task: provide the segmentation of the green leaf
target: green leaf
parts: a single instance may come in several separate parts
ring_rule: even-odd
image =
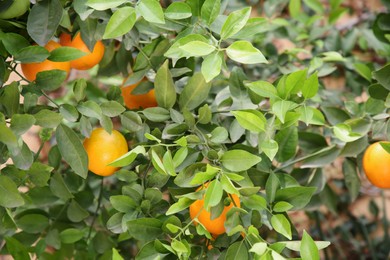
[[[204,198],[204,207],[208,212],[209,210],[209,208],[212,207],[216,206],[221,201],[223,193],[223,189],[221,184],[217,179],[212,181],[211,181],[207,187],[207,189]]]
[[[270,98],[274,98],[278,97],[277,91],[275,87],[270,83],[266,81],[255,81],[257,82],[252,82],[245,85],[251,90],[258,95],[262,97]]]
[[[373,73],[374,76],[379,83],[384,87],[389,90],[390,90],[390,79],[388,76],[390,73],[390,63],[380,69],[374,72]]]
[[[31,151],[25,142],[23,142],[20,148],[14,149],[11,150],[11,157],[15,166],[20,169],[26,170],[29,169],[32,164],[34,159]]]
[[[274,140],[270,139],[264,139],[260,144],[260,149],[265,153],[268,158],[272,161],[277,153],[279,148],[278,144],[279,143]]]
[[[226,51],[228,57],[237,62],[245,64],[249,64],[268,63],[268,62],[262,53],[249,42],[247,41],[236,41],[227,48]]]
[[[51,110],[43,109],[44,110],[40,110],[38,113],[34,114],[35,120],[36,120],[35,124],[41,126],[45,128],[54,128],[58,126],[61,122],[63,118],[60,114],[52,111]]]
[[[170,151],[171,150],[167,150],[164,155],[163,158],[162,163],[163,161],[164,168],[167,173],[172,176],[176,176],[174,163],[173,162],[172,155]]]
[[[293,204],[292,206],[290,203],[283,201],[278,201],[273,207],[273,211],[276,212],[285,212],[293,208]]]
[[[304,83],[301,92],[302,90],[302,94],[306,99],[314,97],[317,94],[319,85],[318,80],[317,72],[316,72],[310,76]]]
[[[120,117],[122,126],[127,130],[134,133],[135,132],[139,131],[143,128],[142,121],[141,117],[135,112],[133,111],[127,111],[120,115]]]
[[[260,111],[254,110],[242,110],[240,111],[232,111],[230,112],[234,115],[238,122],[242,127],[255,133],[264,132],[265,128],[266,120],[264,116]]]
[[[29,63],[42,62],[46,60],[49,56],[50,55],[49,51],[44,48],[45,47],[38,46],[34,45],[36,46],[29,46],[24,48],[20,50],[14,54],[14,60],[19,62],[22,63]]]
[[[368,81],[371,82],[372,78],[372,72],[370,68],[366,65],[362,63],[355,63],[354,66],[355,71]]]
[[[6,241],[6,245],[8,252],[12,255],[13,259],[24,260],[30,260],[31,258],[28,251],[26,247],[16,239],[13,237],[5,237],[4,240]]]
[[[301,209],[307,205],[310,201],[312,196],[317,189],[316,187],[304,187],[298,186],[300,187],[289,187],[277,190],[275,196],[275,200],[278,201],[284,201],[289,203],[294,206],[292,209],[293,210]]]
[[[60,234],[60,239],[62,243],[68,244],[72,244],[82,239],[84,235],[84,233],[82,230],[73,228],[63,230]]]
[[[0,142],[1,142],[12,147],[16,147],[18,145],[17,140],[17,138],[13,131],[9,128],[7,126],[5,123],[0,123]]]
[[[352,130],[350,126],[347,124],[342,123],[338,124],[333,127],[333,131],[334,135],[342,141],[347,142],[351,142],[356,141],[356,140],[361,138],[362,136],[361,134],[354,132],[352,132]]]
[[[206,0],[203,4],[201,10],[201,17],[206,23],[206,24],[210,26],[215,20],[219,14],[220,12],[221,4],[221,0]]]
[[[345,180],[345,185],[346,185],[350,195],[351,199],[351,201],[355,201],[355,200],[359,194],[361,185],[361,182],[359,176],[357,172],[356,165],[350,160],[344,160],[343,165],[342,167]]]
[[[170,118],[170,111],[162,107],[150,107],[152,108],[147,108],[142,111],[142,114],[149,120],[153,122],[165,122],[169,120]]]
[[[54,168],[44,164],[38,162],[34,162],[31,166],[27,173],[32,183],[37,186],[40,187],[46,186],[50,178],[52,172]]]
[[[190,42],[197,41],[201,41],[208,44],[208,40],[202,35],[198,34],[189,34],[189,35],[182,37],[175,41],[169,49],[165,52],[165,56],[170,58],[174,58],[178,59],[183,57],[187,57],[187,58],[191,56],[191,52],[190,54],[179,47],[182,46]]]
[[[78,120],[79,116],[78,110],[73,106],[65,103],[66,104],[62,104],[59,109],[60,114],[67,120],[71,122],[75,122]]]
[[[63,9],[61,4],[59,0],[53,0],[49,1],[40,1],[33,5],[29,13],[27,21],[27,31],[29,35],[38,45],[43,46],[51,39],[52,39],[60,23],[63,13]]]
[[[251,11],[251,7],[247,7],[240,10],[235,11],[229,14],[228,18],[227,18],[222,27],[221,32],[221,39],[226,39],[236,34],[237,33],[244,27],[250,16]]]
[[[222,143],[227,140],[228,136],[228,131],[223,127],[217,127],[210,133],[211,135],[210,141],[214,143]]]
[[[94,9],[99,11],[103,11],[109,9],[117,7],[122,4],[128,1],[124,0],[112,0],[108,1],[104,0],[88,0],[86,3],[86,5]]]
[[[277,156],[277,160],[280,162],[284,162],[292,158],[296,153],[297,148],[298,144],[298,130],[296,126],[292,125],[292,126],[283,129],[278,132],[275,137],[275,141],[277,142],[279,146],[279,150]]]
[[[0,90],[0,107],[1,111],[6,113],[4,114],[11,118],[13,114],[18,113],[19,109],[20,97],[20,93],[18,88],[19,86],[18,82],[14,82],[9,85],[3,86]]]
[[[56,172],[55,172],[51,178],[50,179],[50,189],[53,194],[59,198],[60,198],[65,201],[74,197],[69,190],[69,189],[66,185],[64,180],[60,174]]]
[[[11,123],[10,127],[13,133],[14,133],[17,135],[21,135],[28,131],[35,123],[36,122],[35,117],[29,114],[14,114],[11,119]],[[16,140],[17,139],[13,140],[16,141]],[[1,141],[1,136],[0,139]],[[1,129],[1,125],[0,127]]]
[[[36,76],[36,84],[39,89],[50,91],[54,91],[54,90],[58,89],[65,80],[67,77],[67,72],[63,70],[59,70],[55,69],[56,70],[50,70],[38,72]]]
[[[288,220],[283,214],[276,214],[271,217],[271,224],[275,231],[281,234],[287,238],[291,240],[292,238],[292,234],[290,222]]]
[[[172,2],[165,11],[165,17],[166,17],[173,20],[178,20],[188,18],[192,16],[191,8],[188,4],[181,2]]]
[[[208,96],[211,86],[211,84],[206,82],[201,72],[197,72],[190,78],[188,82],[185,86],[179,98],[179,103],[182,111],[185,108],[189,110],[192,110],[196,108],[205,101]]]
[[[164,108],[169,109],[173,107],[176,101],[176,93],[175,86],[173,80],[172,75],[169,69],[169,63],[167,59],[162,66],[158,69],[155,80],[155,89],[156,99],[159,106]]]
[[[133,7],[125,6],[127,7],[122,7],[116,10],[110,18],[106,27],[103,35],[103,39],[109,39],[119,37],[129,32],[133,27],[136,21],[136,13],[134,8]]]
[[[242,197],[242,201],[245,205],[247,207],[250,209],[259,211],[266,210],[267,208],[267,202],[265,198],[259,195],[255,194],[248,197]]]
[[[220,179],[223,189],[224,190],[228,193],[230,194],[234,194],[239,195],[239,193],[238,191],[229,178],[227,176],[229,175],[223,174],[222,174]]]
[[[153,23],[161,24],[165,24],[164,14],[161,6],[159,2],[155,0],[142,0],[137,3],[136,10],[146,21]]]
[[[16,185],[10,178],[4,175],[0,175],[0,206],[8,208],[13,208],[21,206],[25,204],[23,197],[20,195]]]
[[[55,62],[64,62],[74,60],[82,57],[86,55],[87,53],[76,48],[64,46],[55,49],[50,52],[50,57],[49,55],[48,60]]]
[[[137,218],[139,219],[132,220],[127,222],[128,231],[130,235],[134,237],[135,239],[145,241],[149,241],[153,240],[162,234],[162,223],[160,220],[152,218]]]
[[[225,260],[237,260],[235,259],[245,260],[249,259],[248,252],[248,250],[244,242],[244,240],[238,242],[236,242],[229,246],[229,247],[226,254]]]
[[[63,158],[70,166],[75,172],[78,175],[85,179],[88,173],[88,157],[80,140],[74,131],[70,128],[65,125],[61,124],[57,127],[56,134],[56,138],[58,145],[59,150]]]
[[[274,114],[278,117],[281,122],[284,123],[285,121],[286,113],[289,111],[298,107],[298,104],[295,103],[291,101],[285,100],[279,100],[281,101],[276,101],[272,106],[272,110]]]
[[[171,215],[179,212],[189,207],[193,202],[193,200],[191,200],[185,197],[182,197],[175,203],[170,206],[166,213],[166,215]]]
[[[217,52],[207,56],[202,63],[201,67],[201,71],[207,83],[209,82],[220,74],[223,62],[223,58],[221,57],[220,53]]]
[[[11,55],[15,55],[19,50],[24,48],[30,46],[30,44],[28,40],[26,38],[19,34],[15,33],[7,33],[3,36],[5,37],[1,37],[1,40],[5,48]]]
[[[131,212],[138,206],[137,204],[131,197],[123,195],[115,195],[110,197],[110,202],[113,208],[119,211],[124,213]]]
[[[261,161],[261,157],[252,154],[244,150],[229,150],[222,155],[221,160],[223,166],[227,169],[231,171],[236,172],[244,171],[249,169],[253,166],[257,164]]]
[[[179,48],[188,53],[193,57],[198,57],[207,55],[211,53],[215,50],[215,47],[209,44],[202,41],[191,41],[179,47]]]
[[[100,106],[95,102],[91,100],[88,100],[88,101],[81,103],[77,106],[78,111],[83,115],[89,117],[93,117],[99,119],[101,118],[102,114],[102,110]]]
[[[73,222],[79,222],[83,220],[89,216],[89,214],[77,201],[73,200],[71,200],[71,202],[68,207],[67,210],[67,217]]]
[[[313,240],[308,233],[304,230],[303,233],[302,241],[300,247],[300,252],[302,259],[308,259],[319,260],[320,258],[317,246]]]
[[[266,252],[267,248],[268,247],[266,242],[258,242],[254,244],[253,245],[249,251],[250,252],[255,253],[255,254],[260,256],[264,254]]]
[[[26,214],[16,220],[16,225],[17,223],[18,228],[22,229],[24,232],[34,234],[40,233],[45,230],[48,225],[49,225],[49,218],[41,214]]]
[[[300,17],[301,13],[301,0],[291,0],[288,7],[290,15],[295,19],[298,19]]]
[[[324,8],[322,3],[318,0],[303,0],[306,5],[311,9],[320,14],[323,14],[324,12]]]
[[[86,90],[87,84],[86,80],[84,78],[80,78],[75,81],[75,83],[73,87],[73,91],[76,101],[78,102],[84,99],[86,94]]]
[[[146,154],[145,148],[142,146],[137,146],[125,154],[118,158],[114,161],[108,164],[110,166],[119,167],[123,167],[131,164],[136,158],[138,154]]]
[[[100,104],[100,105],[102,112],[102,114],[107,116],[110,117],[114,117],[118,116],[124,112],[126,110],[119,102],[115,101],[106,101]]]
[[[198,123],[202,124],[206,124],[210,122],[212,117],[211,109],[209,108],[208,104],[205,104],[205,105],[200,108],[199,107],[198,114],[199,114],[198,119]]]

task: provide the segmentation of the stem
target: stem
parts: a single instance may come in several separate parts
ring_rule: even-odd
[[[292,165],[293,165],[298,162],[303,161],[310,158],[329,151],[335,147],[335,145],[330,145],[332,146],[327,147],[316,152],[312,154],[305,156],[304,156],[293,161],[291,161],[283,165],[276,169],[275,168],[275,172],[277,172]]]
[[[88,242],[91,236],[92,230],[97,217],[97,214],[100,208],[103,196],[103,177],[101,177],[100,189],[98,197],[98,202],[97,207],[94,213],[93,217],[89,230],[87,238],[87,240]]]
[[[34,162],[36,162],[39,157],[40,154],[44,146],[45,142],[42,142],[37,152],[34,157]]]
[[[18,64],[15,64],[15,66],[11,66],[7,64],[8,69],[9,68],[19,76],[20,78],[28,83],[30,83],[30,81],[23,76],[25,75],[23,75],[16,70],[16,65]]]
[[[43,91],[41,91],[43,95],[44,96],[58,108],[61,106],[57,103],[48,95]]]

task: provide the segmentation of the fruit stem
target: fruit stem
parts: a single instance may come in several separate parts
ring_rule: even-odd
[[[100,190],[99,189],[98,202],[97,207],[94,213],[92,221],[90,225],[89,232],[88,231],[87,241],[89,241],[91,236],[93,227],[97,217],[97,214],[101,206],[101,204],[103,196],[103,188],[104,186],[103,177],[101,177]]]

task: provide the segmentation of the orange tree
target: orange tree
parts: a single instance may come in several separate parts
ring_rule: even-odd
[[[299,257],[303,259],[336,258],[344,254],[328,230],[321,229],[321,215],[314,211],[325,207],[335,214],[359,196],[363,152],[370,142],[388,140],[390,127],[388,122],[390,65],[385,65],[390,54],[388,15],[368,16],[352,29],[337,24],[341,16],[350,11],[342,1],[295,0],[257,1],[185,0],[181,1],[131,0],[41,0],[31,4],[26,12],[22,10],[0,20],[0,216],[0,254],[10,254],[16,259],[66,259],[184,259],[207,258],[232,259],[282,259]],[[105,48],[96,59],[87,59],[89,71],[83,74],[74,69],[69,76],[62,69],[41,70],[31,81],[19,71],[20,64],[63,63],[77,61],[91,54],[96,44]],[[378,259],[389,254],[387,222],[384,217],[385,234],[383,241],[370,241],[366,228],[362,230],[368,246],[362,248]],[[306,230],[299,229],[290,218],[292,212],[303,210],[317,222]],[[328,181],[324,167],[341,159],[344,179],[337,182]],[[22,136],[34,126],[38,126],[41,145],[38,150],[31,151]],[[83,42],[88,49],[69,44],[50,50],[43,47],[50,41],[60,42],[60,35],[66,35],[70,42]],[[332,75],[346,80],[342,90],[327,88],[325,83]],[[9,10],[18,0],[5,0],[0,2],[0,14]],[[89,168],[89,164],[115,170],[98,176],[100,169]],[[333,189],[334,185],[346,191],[339,199]],[[278,48],[282,38],[290,43],[288,48]],[[137,107],[129,106],[125,100],[134,100],[138,97]],[[121,86],[132,86],[131,91],[124,91]],[[381,145],[389,152],[388,142]],[[210,224],[218,229],[217,233],[210,228]]]

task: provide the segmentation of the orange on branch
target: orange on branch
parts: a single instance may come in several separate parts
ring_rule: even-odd
[[[141,82],[146,81],[145,77],[144,79],[134,84],[129,85],[127,86],[123,86],[121,87],[122,95],[125,104],[127,108],[132,109],[136,109],[143,108],[143,109],[151,107],[156,107],[157,103],[154,89],[152,89],[146,93],[142,94],[132,94],[132,92]],[[122,83],[124,84],[126,80]]]
[[[82,39],[80,33],[77,33],[73,39],[72,39],[71,35],[66,33],[62,33],[59,38],[60,38],[60,42],[62,46],[66,46],[75,48],[87,53],[85,56],[81,57],[70,62],[72,68],[80,70],[87,70],[93,67],[99,63],[103,57],[105,48],[103,43],[98,40],[94,46],[92,53]]]
[[[36,79],[36,75],[40,72],[45,71],[52,70],[56,69],[65,71],[68,75],[71,69],[71,67],[70,62],[55,62],[48,60],[46,60],[42,62],[30,63],[22,63],[21,66],[22,71],[26,79],[33,81]],[[49,52],[60,47],[62,46],[58,43],[52,40],[51,40],[44,46]]]
[[[108,164],[112,162],[121,156],[128,152],[128,145],[126,140],[120,132],[116,130],[112,130],[111,135],[102,128],[98,128],[93,130],[90,137],[84,140],[83,145],[87,153],[88,157],[88,169],[92,172],[98,175],[103,176],[109,176],[119,169],[118,167],[108,166]]]
[[[235,194],[229,194],[235,203],[231,202],[228,206],[225,206],[220,216],[216,217],[215,219],[211,219],[211,212],[204,208],[204,196],[201,200],[197,200],[191,204],[189,210],[191,219],[197,218],[197,222],[195,219],[195,223],[200,222],[205,228],[209,233],[215,237],[222,234],[226,232],[225,225],[227,212],[235,205],[240,208],[240,202],[239,197]],[[202,185],[197,191],[203,189]]]
[[[374,185],[380,188],[390,188],[390,154],[380,145],[380,141],[370,145],[366,150],[363,157],[363,168],[366,175],[369,181]]]

